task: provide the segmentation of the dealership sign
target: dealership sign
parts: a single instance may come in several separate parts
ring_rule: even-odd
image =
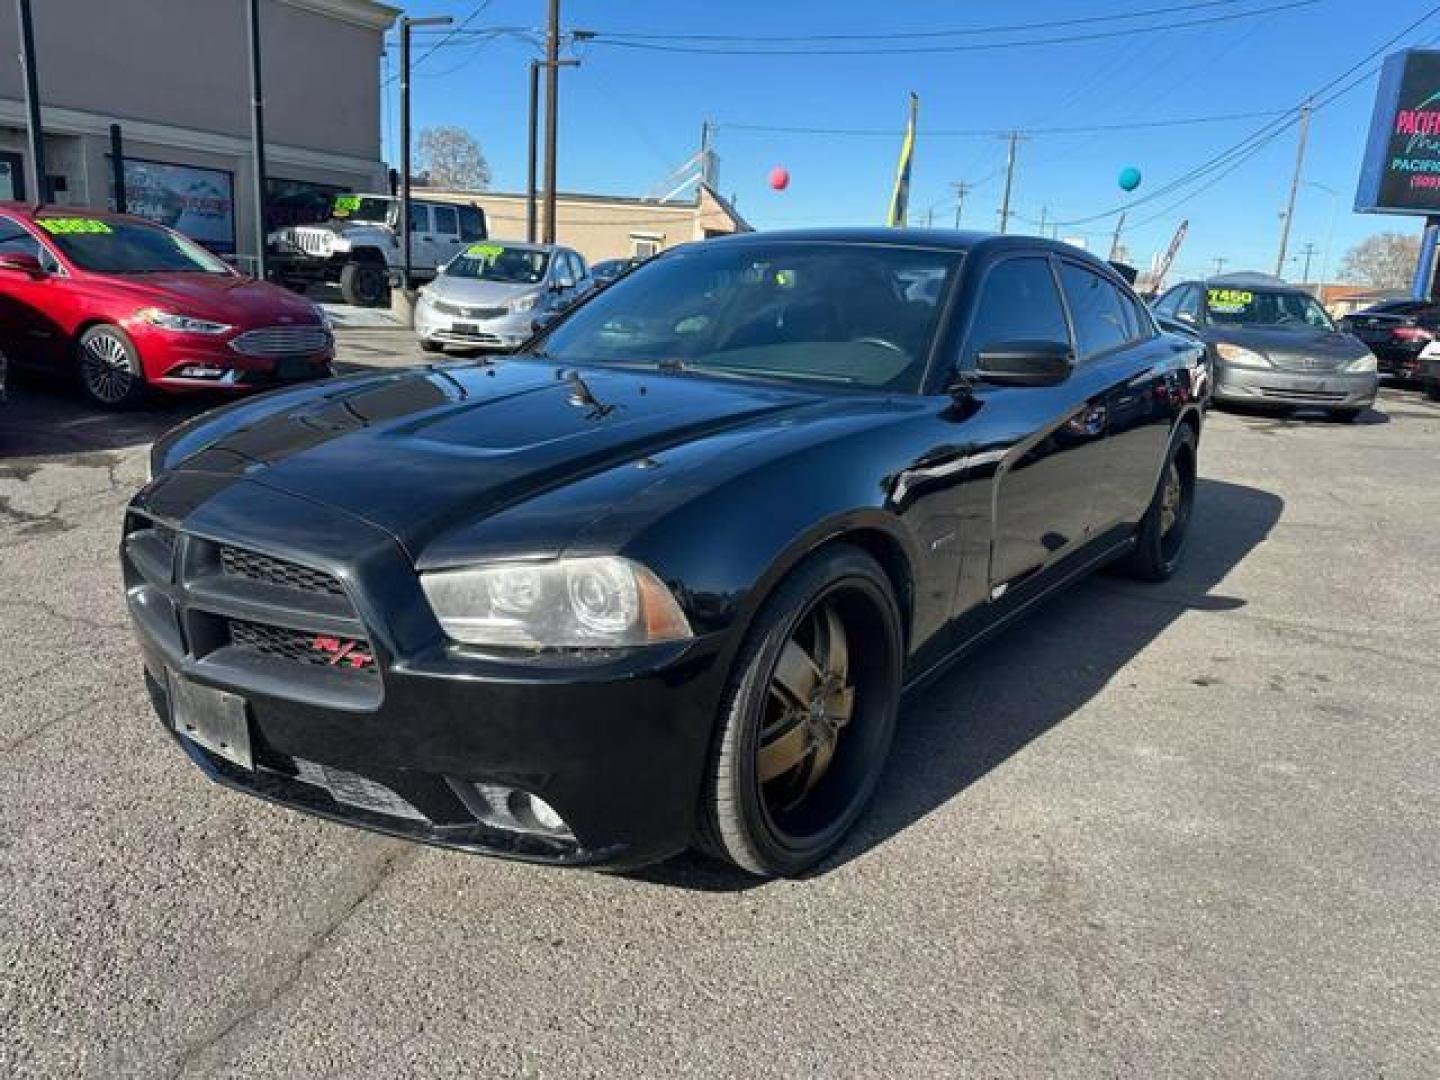
[[[1440,51],[1410,50],[1390,55],[1383,64],[1355,205],[1358,212],[1440,215]]]

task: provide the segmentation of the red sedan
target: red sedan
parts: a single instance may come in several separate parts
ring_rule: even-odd
[[[183,235],[136,217],[101,212],[0,204],[0,349],[14,366],[71,367],[88,396],[101,407],[120,408],[136,403],[150,386],[169,391],[219,389],[240,392],[330,375],[334,342],[323,312],[312,303],[279,287],[246,278]]]

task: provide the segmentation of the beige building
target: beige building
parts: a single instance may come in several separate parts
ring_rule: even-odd
[[[702,183],[695,198],[685,201],[660,201],[629,197],[560,193],[556,200],[557,241],[580,252],[588,263],[614,258],[651,255],[676,244],[752,230],[729,202]],[[523,240],[526,236],[526,199],[524,194],[480,192],[445,192],[435,189],[417,189],[417,194],[471,202],[485,210],[489,235],[498,239]]]
[[[251,253],[254,235],[246,4],[241,0],[41,0],[33,4],[38,76],[47,171],[55,202],[70,205],[113,206],[110,126],[121,127],[128,208],[176,227],[218,251]],[[330,197],[344,191],[385,190],[387,172],[380,159],[380,62],[384,34],[399,10],[371,0],[266,0],[261,9],[268,184],[267,215],[272,226],[310,218],[328,208]],[[0,199],[28,198],[22,74],[13,59],[19,54],[17,20],[9,5],[0,21]]]

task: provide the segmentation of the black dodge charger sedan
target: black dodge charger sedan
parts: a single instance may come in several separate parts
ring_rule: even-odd
[[[152,479],[127,510],[122,544],[123,576],[150,692],[161,721],[196,765],[220,783],[326,817],[441,845],[557,864],[633,866],[697,846],[759,875],[797,875],[832,850],[861,812],[883,768],[902,696],[1054,591],[1108,562],[1150,581],[1168,577],[1179,560],[1194,504],[1202,346],[1158,331],[1145,307],[1107,264],[1062,244],[1015,236],[876,230],[755,234],[675,248],[574,308],[515,356],[362,375],[273,393],[196,418],[155,443]]]

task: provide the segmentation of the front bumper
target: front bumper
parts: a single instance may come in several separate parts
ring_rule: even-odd
[[[1241,368],[1221,362],[1216,368],[1213,398],[1222,402],[1319,407],[1333,409],[1357,409],[1372,406],[1378,391],[1378,375],[1374,373],[1298,373],[1275,368]]]
[[[449,346],[487,349],[512,350],[521,346],[534,335],[534,322],[539,309],[511,312],[499,318],[479,319],[437,311],[433,304],[422,300],[416,307],[414,324],[417,335],[422,341]]]
[[[148,383],[159,389],[178,392],[212,390],[245,392],[264,389],[331,376],[334,353],[333,334],[321,348],[308,348],[276,355],[256,355],[239,352],[229,344],[238,332],[214,338],[203,335],[169,333],[131,324],[127,328],[138,350]]]
[[[452,848],[562,865],[628,866],[659,860],[689,845],[694,807],[724,677],[714,639],[626,652],[596,662],[491,658],[448,642],[430,615],[409,560],[387,534],[338,512],[245,481],[169,473],[136,497],[121,548],[130,614],[140,644],[148,685],[160,721],[214,781],[324,818]],[[243,697],[252,767],[246,768],[173,731],[170,679],[182,679]],[[476,813],[473,785],[498,785],[540,796],[562,816],[569,838],[500,827]],[[216,553],[222,548],[282,555],[287,563],[344,583],[343,594],[320,598],[226,572]],[[327,664],[314,657],[259,651],[237,635],[237,623],[275,628],[294,635],[302,649],[313,634],[359,642],[373,663],[363,670]],[[308,545],[292,564],[296,523],[303,522]],[[355,791],[383,790],[399,811]],[[177,528],[167,549],[154,526]],[[187,515],[176,514],[206,491],[205,503]],[[317,774],[350,778],[346,782],[320,783]]]

